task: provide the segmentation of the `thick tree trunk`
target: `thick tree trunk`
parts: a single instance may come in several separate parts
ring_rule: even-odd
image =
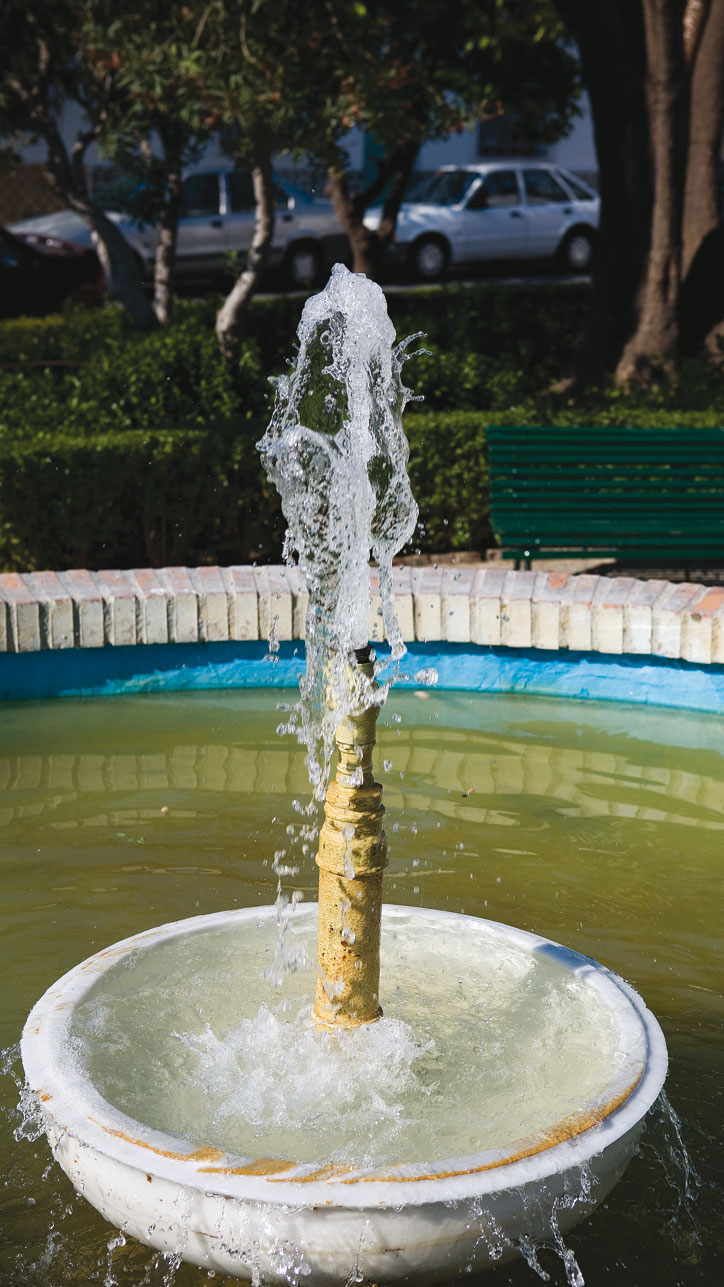
[[[720,360],[722,355],[719,340],[724,338],[724,235],[718,207],[718,171],[724,113],[724,0],[688,0],[687,13],[694,8],[699,21],[686,49],[690,70],[690,95],[687,167],[684,195],[681,311],[682,345],[686,351],[694,352],[704,343]]]
[[[418,141],[406,140],[388,156],[380,160],[376,180],[363,192],[355,194],[350,193],[346,174],[341,169],[328,170],[328,191],[337,217],[347,236],[352,254],[352,270],[376,278],[386,248],[393,239],[398,215],[419,146]],[[382,216],[378,229],[370,231],[363,222],[364,212],[390,181],[390,185],[383,206]]]
[[[268,132],[260,129],[254,138],[252,175],[255,203],[255,221],[252,241],[244,269],[217,314],[216,333],[221,353],[227,365],[235,373],[239,364],[241,319],[266,267],[273,239],[275,211],[272,166],[272,139]]]
[[[584,82],[590,99],[598,163],[601,216],[594,268],[592,306],[561,388],[598,381],[605,370],[614,367],[634,326],[637,292],[644,272],[649,246],[652,196],[646,103],[644,90],[645,38],[640,5],[633,0],[557,0],[557,7],[579,46]]]
[[[168,325],[171,319],[174,292],[177,234],[182,192],[181,185],[181,166],[177,163],[169,169],[167,194],[157,220],[157,240],[154,273],[154,286],[153,309],[158,323],[162,326]]]
[[[681,256],[681,231],[687,97],[683,49],[682,8],[680,0],[642,0],[647,46],[647,99],[654,178],[654,198],[648,264],[640,298],[637,325],[625,347],[616,370],[617,383],[624,385],[632,381],[646,385],[663,376],[670,379],[679,338],[678,314]]]
[[[84,153],[94,134],[81,135],[75,142],[70,158],[63,141],[53,122],[46,118],[43,123],[43,130],[48,146],[48,177],[54,190],[67,206],[80,216],[89,228],[104,272],[109,293],[123,306],[140,329],[151,329],[155,324],[155,317],[150,304],[143,292],[140,270],[133,251],[117,227],[92,200],[88,192],[83,167]]]

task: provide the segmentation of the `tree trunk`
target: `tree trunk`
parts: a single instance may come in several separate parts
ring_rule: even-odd
[[[593,275],[593,291],[590,311],[560,389],[599,381],[605,369],[614,367],[634,326],[637,292],[644,272],[649,246],[652,197],[646,104],[644,91],[645,39],[640,5],[633,0],[557,0],[557,8],[580,48],[584,82],[590,99],[598,164],[601,213]]]
[[[89,196],[83,168],[83,160],[88,144],[94,136],[93,131],[78,136],[70,158],[64,143],[53,121],[47,118],[43,122],[43,131],[48,147],[48,178],[55,192],[66,205],[82,218],[90,230],[104,273],[109,292],[126,310],[140,329],[151,329],[155,324],[155,315],[143,292],[140,269],[133,251],[119,230]]]
[[[369,277],[376,278],[386,248],[393,239],[398,215],[420,142],[406,139],[395,151],[379,161],[377,179],[364,191],[357,194],[350,193],[346,175],[342,170],[333,168],[328,171],[328,190],[337,217],[347,236],[352,254],[352,269]],[[368,229],[362,220],[365,212],[389,181],[390,185],[383,206],[382,215],[378,230]]]
[[[157,240],[154,271],[154,287],[153,310],[160,326],[167,326],[171,319],[174,290],[177,234],[182,192],[181,183],[181,168],[177,158],[175,163],[170,167],[167,175],[168,187],[166,197],[161,208],[157,222]]]
[[[235,375],[239,364],[241,320],[267,264],[273,239],[275,214],[272,166],[272,140],[268,131],[260,128],[254,136],[252,155],[253,164],[252,175],[255,204],[255,219],[253,236],[244,269],[217,314],[216,333],[221,353],[227,365]]]
[[[690,72],[690,99],[687,168],[684,195],[682,266],[683,281],[681,303],[682,347],[689,352],[695,352],[703,343],[721,360],[719,339],[724,338],[724,234],[718,209],[718,171],[724,113],[724,0],[698,0],[699,28],[688,49]],[[694,7],[693,0],[689,0],[688,10]]]
[[[654,177],[654,196],[649,257],[639,305],[637,325],[625,347],[616,370],[617,383],[624,384],[634,381],[647,386],[660,377],[671,378],[679,338],[678,315],[681,255],[682,192],[685,161],[686,83],[683,49],[682,9],[679,0],[642,0],[647,50],[647,102]]]

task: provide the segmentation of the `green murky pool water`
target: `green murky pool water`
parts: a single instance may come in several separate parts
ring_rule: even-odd
[[[596,957],[631,981],[660,1019],[671,1058],[667,1091],[698,1174],[695,1200],[686,1200],[674,1128],[661,1114],[647,1131],[641,1152],[603,1208],[567,1237],[587,1287],[714,1287],[724,1270],[724,1172],[721,1143],[724,1072],[722,929],[724,922],[724,733],[719,718],[639,707],[467,694],[394,694],[378,723],[378,776],[384,782],[390,856],[385,899],[476,914],[518,925]],[[249,690],[7,705],[0,709],[0,930],[5,964],[0,1046],[12,1046],[33,1003],[53,980],[101,946],[166,921],[228,907],[272,903],[277,889],[272,855],[289,844],[286,827],[299,819],[291,801],[308,799],[302,753],[291,740],[277,737],[279,692]],[[3,1180],[0,1202],[0,1285],[156,1287],[170,1279],[169,1265],[133,1242],[108,1248],[114,1232],[73,1190],[50,1160],[45,1142],[14,1142],[16,1090],[10,1076],[0,1077]],[[494,1287],[529,1287],[539,1279],[523,1262],[484,1279]],[[314,898],[315,870],[311,854],[284,887]],[[566,1283],[565,1267],[550,1251],[539,1259],[552,1283]],[[206,1272],[185,1266],[172,1278],[177,1287],[207,1283]]]

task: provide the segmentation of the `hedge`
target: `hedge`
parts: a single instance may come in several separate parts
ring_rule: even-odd
[[[281,297],[252,302],[237,379],[232,380],[220,357],[214,334],[212,300],[179,301],[171,328],[147,334],[134,330],[121,310],[110,307],[94,311],[74,309],[59,317],[0,321],[0,435],[52,437],[60,431],[77,437],[126,429],[154,429],[160,425],[202,426],[209,420],[267,413],[271,394],[268,377],[279,374],[293,355],[301,301]],[[406,379],[428,410],[502,410],[527,397],[560,372],[581,321],[583,290],[554,288],[464,289],[452,286],[442,290],[391,294],[388,307],[400,338],[422,331],[429,354],[416,357],[406,368]]]
[[[276,494],[263,475],[255,447],[268,418],[271,395],[268,377],[284,370],[301,310],[298,298],[253,301],[238,377],[232,380],[220,359],[212,330],[216,300],[179,301],[172,327],[146,335],[133,330],[121,309],[71,310],[59,317],[0,321],[0,567],[15,569],[279,561],[284,526]],[[424,330],[432,356],[419,356],[405,368],[406,382],[426,400],[409,406],[405,419],[412,482],[422,518],[410,549],[428,552],[485,548],[493,544],[489,520],[485,425],[491,421],[523,424],[587,424],[605,428],[609,425],[724,425],[724,375],[702,360],[683,363],[679,385],[673,392],[661,388],[633,398],[615,390],[595,391],[577,401],[540,394],[563,369],[589,298],[587,287],[451,287],[441,290],[393,293],[387,302],[399,336]]]
[[[285,526],[277,495],[264,476],[255,446],[264,429],[264,420],[238,420],[209,426],[109,433],[91,437],[58,437],[52,446],[23,439],[0,443],[0,564],[7,570],[122,567],[280,561]],[[411,548],[427,550],[482,547],[490,542],[483,417],[468,412],[449,415],[427,414],[410,418],[411,479],[425,521]]]

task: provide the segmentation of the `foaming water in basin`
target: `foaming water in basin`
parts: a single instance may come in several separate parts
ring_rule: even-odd
[[[553,958],[501,940],[493,928],[476,934],[474,955],[456,922],[425,936],[413,917],[403,914],[385,920],[382,963],[388,1018],[343,1034],[319,1031],[311,1014],[312,968],[301,969],[272,994],[262,966],[274,953],[276,926],[273,919],[214,932],[202,932],[130,954],[104,975],[74,1014],[72,1037],[75,1057],[101,1095],[132,1118],[192,1142],[238,1153],[373,1167],[473,1154],[491,1148],[512,1150],[522,1138],[551,1129],[606,1093],[621,1070],[620,1034],[610,1010],[582,975],[572,974]],[[314,908],[295,911],[288,934],[313,962],[315,945]]]

